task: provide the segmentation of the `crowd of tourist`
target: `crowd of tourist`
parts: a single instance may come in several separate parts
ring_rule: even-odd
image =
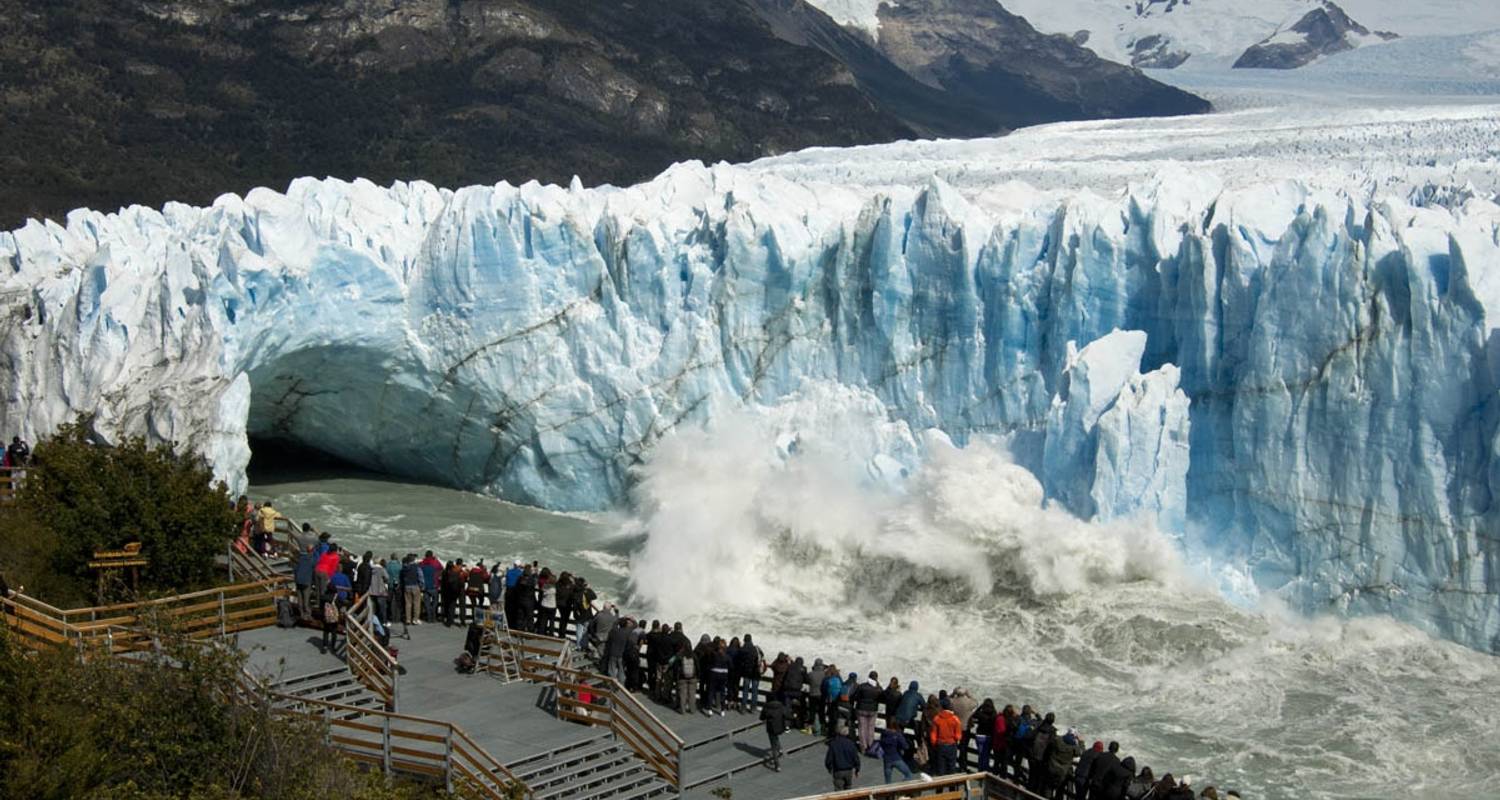
[[[768,766],[780,770],[780,737],[790,730],[827,737],[825,764],[836,789],[851,788],[867,760],[879,762],[885,782],[910,779],[919,772],[939,776],[974,771],[994,773],[1047,798],[1086,800],[1226,800],[1240,796],[1208,785],[1199,792],[1189,777],[1161,776],[1122,752],[1118,742],[1088,741],[1076,729],[1059,725],[1053,713],[976,697],[965,688],[924,693],[918,681],[846,670],[831,660],[779,653],[769,660],[749,633],[727,639],[703,633],[694,643],[680,622],[639,621],[600,599],[584,577],[516,560],[506,567],[437,558],[433,552],[376,558],[370,551],[357,558],[321,534],[296,557],[294,576],[303,619],[324,624],[324,647],[335,647],[342,613],[361,597],[369,596],[378,634],[386,639],[389,626],[440,623],[450,626],[482,621],[486,613],[513,630],[573,639],[600,672],[682,714],[759,714],[770,740]],[[274,517],[263,524],[274,531]]]

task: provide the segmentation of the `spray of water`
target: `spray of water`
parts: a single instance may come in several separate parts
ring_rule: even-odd
[[[1095,525],[1045,506],[1038,482],[992,442],[956,448],[938,433],[915,435],[890,425],[859,397],[817,395],[786,408],[722,417],[706,428],[680,431],[662,442],[639,472],[633,530],[642,542],[629,563],[633,600],[660,615],[724,635],[750,630],[770,646],[810,657],[835,658],[841,666],[977,688],[1001,702],[1030,702],[1054,709],[1091,739],[1119,739],[1142,763],[1272,798],[1395,798],[1438,785],[1460,797],[1492,794],[1483,766],[1500,762],[1500,702],[1489,689],[1500,676],[1497,659],[1450,644],[1388,619],[1306,619],[1262,598],[1254,608],[1226,601],[1200,569],[1184,563],[1177,542],[1145,521]],[[891,461],[908,463],[905,476],[892,480]]]

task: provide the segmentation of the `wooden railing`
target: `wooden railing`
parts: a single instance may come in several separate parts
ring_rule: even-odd
[[[380,710],[309,699],[271,692],[247,676],[240,681],[245,690],[272,702],[275,714],[308,716],[324,721],[328,729],[327,742],[355,760],[376,766],[387,772],[399,772],[443,782],[449,792],[462,788],[468,795],[493,800],[510,800],[513,786],[520,786],[525,797],[534,797],[529,787],[473,740],[465,731],[451,723]]]
[[[15,499],[17,492],[23,483],[27,468],[0,467],[0,505],[12,503]]]
[[[549,683],[556,680],[556,669],[570,665],[571,644],[567,641],[548,636],[516,630],[508,630],[508,641],[503,637],[495,643],[500,647],[509,647],[512,651],[522,679],[542,683]]]
[[[399,682],[399,669],[395,658],[376,640],[370,625],[370,617],[373,612],[366,596],[353,606],[346,615],[344,625],[346,640],[346,662],[351,673],[362,684],[382,700],[386,708],[393,712],[398,710]]]
[[[613,678],[572,668],[555,667],[554,674],[558,718],[590,725],[608,727],[618,740],[624,743],[666,781],[680,790],[682,783],[682,753],[684,742]]]
[[[157,623],[190,638],[221,636],[240,631],[271,626],[275,621],[275,599],[288,593],[285,579],[278,578],[239,584],[148,601],[75,609],[60,609],[25,595],[17,594],[0,602],[4,609],[4,622],[23,643],[35,649],[68,645],[86,653],[98,650],[106,652],[119,643],[110,641],[121,629],[138,628],[148,623]]]

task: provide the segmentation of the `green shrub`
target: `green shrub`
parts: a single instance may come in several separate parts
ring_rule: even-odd
[[[213,577],[215,557],[224,551],[226,539],[234,532],[236,521],[225,484],[215,483],[210,468],[199,455],[174,450],[170,445],[148,446],[143,438],[132,438],[112,447],[96,443],[90,435],[91,419],[83,417],[35,445],[32,468],[18,498],[18,510],[50,533],[51,567],[59,575],[82,581],[92,576],[87,564],[96,549],[117,549],[138,540],[149,563],[140,574],[143,590],[180,591],[207,584]]]
[[[182,645],[142,663],[102,657],[83,664],[66,648],[38,654],[27,653],[0,630],[0,752],[0,797],[51,800],[88,797],[109,800],[329,800],[411,800],[437,796],[432,787],[388,781],[380,774],[363,771],[324,744],[325,729],[315,720],[274,716],[266,705],[226,703],[243,657],[233,652]]]

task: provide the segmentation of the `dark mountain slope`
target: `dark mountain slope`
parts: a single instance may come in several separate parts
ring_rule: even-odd
[[[1135,113],[1144,106],[1113,102],[1100,109],[1048,100],[1045,86],[994,113],[994,95],[918,75],[799,0],[71,0],[0,0],[8,34],[0,38],[0,122],[7,136],[0,152],[0,229],[16,226],[27,216],[57,217],[77,206],[111,209],[131,203],[158,205],[169,199],[198,203],[260,185],[280,187],[300,175],[426,180],[450,186],[506,180],[566,182],[576,173],[588,183],[634,183],[681,159],[743,160],[813,145],[844,146],[923,135],[972,136],[1051,119]],[[1174,114],[1199,107],[1179,102]]]

